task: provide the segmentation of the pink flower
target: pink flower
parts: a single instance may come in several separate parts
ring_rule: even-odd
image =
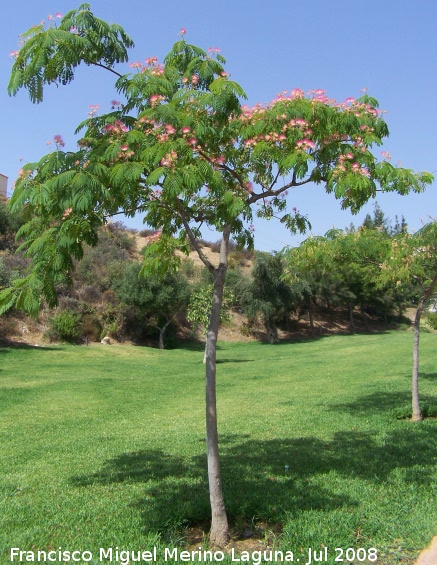
[[[186,134],[190,132],[190,127],[186,126],[182,127],[181,130],[182,134]]]
[[[121,145],[120,149],[123,151],[127,151],[128,150],[128,146],[126,144],[122,144],[124,145]]]
[[[187,32],[186,28],[181,28],[179,34],[179,35],[184,36]]]
[[[315,147],[315,143],[312,141],[308,139],[304,138],[296,142],[296,147],[304,149],[314,149]]]
[[[62,18],[62,14],[58,12],[58,13],[55,14],[56,18]]]
[[[161,95],[154,94],[156,95],[152,95],[149,100],[150,100],[151,105],[153,106],[163,100],[164,100],[164,97]]]
[[[193,85],[197,85],[199,81],[199,79],[197,75],[193,74],[191,78],[191,82]]]
[[[160,164],[163,166],[168,167],[172,167],[174,163],[174,162],[177,158],[177,154],[175,151],[171,151],[171,152],[167,154],[161,159]]]
[[[9,51],[9,56],[13,58],[17,58],[17,57],[19,53],[19,51],[11,51],[10,53]]]
[[[61,136],[59,135],[55,135],[54,137],[54,141],[56,145],[60,147],[64,147],[65,145],[65,144]]]
[[[62,219],[66,219],[71,213],[72,212],[72,208],[70,207],[66,209],[65,209],[64,213],[62,217]]]
[[[89,105],[89,109],[88,116],[91,117],[95,116],[97,112],[97,110],[101,107],[98,105]]]
[[[50,21],[54,19],[52,15],[50,15],[52,14],[48,15],[47,19]]]
[[[159,230],[157,231],[151,235],[145,238],[146,243],[149,244],[160,239],[162,232],[162,230]]]

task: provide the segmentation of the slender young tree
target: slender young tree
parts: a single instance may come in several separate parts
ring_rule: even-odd
[[[398,285],[409,284],[413,283],[419,291],[419,298],[417,303],[413,327],[414,336],[413,343],[412,390],[412,421],[419,421],[424,419],[420,408],[419,385],[419,353],[420,331],[420,320],[427,301],[432,297],[437,288],[437,222],[433,221],[424,226],[414,234],[403,232],[393,239],[391,252],[389,257],[381,266],[381,280],[383,284],[390,280]]]
[[[20,248],[33,260],[29,275],[0,294],[1,312],[15,304],[36,315],[42,293],[49,304],[56,304],[56,282],[69,278],[73,258],[82,258],[82,243],[97,244],[97,228],[121,211],[128,215],[142,214],[145,223],[157,231],[157,236],[146,248],[142,272],[163,272],[177,267],[176,247],[188,253],[190,243],[213,276],[214,286],[206,349],[206,424],[208,471],[212,517],[210,537],[211,545],[223,546],[228,542],[229,532],[221,481],[218,442],[216,400],[216,347],[231,235],[239,245],[254,246],[251,225],[254,209],[259,216],[270,219],[276,215],[293,232],[306,230],[308,220],[296,211],[286,212],[286,193],[292,188],[308,184],[321,184],[354,213],[381,189],[402,194],[421,192],[432,179],[429,173],[417,173],[376,160],[370,148],[381,144],[389,131],[377,108],[377,100],[367,96],[338,103],[318,89],[306,96],[300,88],[279,94],[270,104],[250,107],[240,105],[246,94],[224,69],[225,60],[216,49],[203,50],[184,41],[185,29],[161,65],[154,56],[144,64],[133,62],[134,74],[120,74],[115,66],[127,59],[126,50],[133,42],[119,26],[106,24],[95,17],[86,3],[63,17],[58,26],[32,28],[23,35],[23,44],[15,56],[9,88],[10,95],[26,87],[33,102],[41,102],[45,84],[70,82],[79,63],[106,68],[117,76],[115,86],[123,102],[113,101],[110,113],[88,117],[79,127],[84,134],[76,151],[64,151],[58,138],[55,151],[24,167],[17,182],[11,206],[25,212],[27,222],[20,231],[26,242]],[[213,228],[222,235],[218,264],[211,263],[197,243],[202,225]]]

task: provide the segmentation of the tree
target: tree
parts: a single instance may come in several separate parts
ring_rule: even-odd
[[[376,224],[372,227],[361,227],[356,232],[344,233],[340,230],[332,230],[327,241],[328,250],[325,254],[331,258],[333,269],[342,282],[343,291],[341,297],[348,306],[351,333],[355,331],[354,316],[353,317],[355,307],[359,306],[363,323],[368,328],[366,313],[366,308],[372,306],[374,310],[387,314],[393,304],[393,294],[388,287],[378,287],[377,282],[381,263],[386,259],[390,243],[390,237],[385,229],[381,229],[381,224]]]
[[[269,343],[273,344],[279,342],[277,324],[281,321],[288,317],[296,301],[296,297],[292,290],[292,287],[283,280],[284,269],[282,257],[278,254],[262,253],[256,253],[254,266],[252,272],[252,283],[248,292],[249,299],[244,309],[249,318],[255,317],[258,314],[260,314],[268,336]]]
[[[395,225],[393,226],[391,225],[391,221],[386,217],[378,202],[374,202],[374,206],[373,219],[368,213],[361,227],[368,229],[373,230],[377,229],[384,232],[388,235],[395,235],[399,233],[407,231],[407,224],[403,215],[400,220],[396,215],[395,218]]]
[[[164,337],[168,326],[186,311],[190,296],[188,282],[178,273],[174,274],[169,272],[162,277],[151,275],[144,277],[139,277],[141,265],[136,263],[132,263],[124,269],[120,279],[113,281],[112,285],[118,298],[126,305],[135,307],[142,313],[147,324],[159,331],[159,348],[164,350]]]
[[[411,296],[411,284],[397,285],[387,279],[383,283],[381,277],[381,265],[389,258],[393,236],[379,226],[367,228],[362,226],[356,230],[346,230],[332,229],[323,236],[311,237],[304,241],[299,247],[285,250],[283,254],[287,266],[285,274],[286,280],[298,280],[305,281],[310,289],[310,320],[313,328],[312,313],[318,299],[324,301],[328,307],[332,305],[348,307],[350,331],[355,332],[354,311],[359,306],[363,323],[368,330],[366,312],[370,311],[386,320],[388,314],[396,309],[400,315]]]
[[[126,50],[133,42],[119,26],[109,25],[96,18],[85,3],[48,29],[38,25],[24,34],[24,43],[16,54],[9,86],[10,95],[25,87],[34,103],[42,101],[44,84],[70,82],[79,63],[104,67],[117,76],[116,87],[124,102],[113,101],[110,113],[89,116],[78,128],[85,131],[77,151],[64,151],[59,137],[55,151],[24,167],[12,197],[12,209],[24,209],[27,222],[19,232],[26,239],[21,248],[33,259],[29,275],[1,293],[1,312],[15,304],[36,315],[42,293],[49,304],[56,304],[56,282],[69,278],[73,258],[81,259],[83,242],[96,245],[98,227],[120,211],[130,216],[141,212],[145,223],[158,232],[146,248],[142,272],[162,273],[177,267],[176,247],[187,253],[191,244],[213,277],[214,286],[206,349],[206,425],[208,472],[212,515],[210,544],[224,546],[230,537],[220,476],[216,402],[216,347],[231,235],[239,246],[254,247],[251,221],[257,204],[257,215],[269,219],[280,213],[282,223],[293,232],[304,231],[309,221],[296,210],[286,214],[286,190],[312,183],[321,184],[354,213],[379,189],[405,194],[411,191],[421,192],[432,180],[432,175],[394,167],[386,161],[378,162],[369,149],[388,135],[388,128],[377,109],[377,100],[367,95],[338,104],[318,89],[306,97],[300,88],[277,96],[271,103],[250,108],[240,104],[246,93],[224,70],[225,59],[214,48],[206,51],[184,41],[185,29],[161,65],[154,57],[133,65],[135,73],[122,75],[113,67],[127,58]],[[214,229],[221,234],[218,264],[211,263],[196,241],[203,225]]]
[[[329,292],[329,300],[335,302],[342,287],[342,281],[337,272],[327,238],[320,236],[310,236],[297,247],[293,248],[286,248],[283,252],[285,266],[283,279],[290,284],[299,285],[304,306],[308,313],[312,335],[315,335],[315,311],[318,299]]]
[[[377,202],[375,202],[374,205],[373,219],[370,214],[367,214],[363,222],[362,227],[367,229],[372,230],[378,229],[385,232],[385,233],[389,233],[390,229],[390,222]]]
[[[13,250],[14,248],[15,236],[18,230],[23,223],[21,218],[19,212],[13,213],[7,208],[7,200],[0,194],[0,250],[4,250],[6,249]]]
[[[421,315],[427,302],[433,295],[437,286],[437,222],[433,221],[424,226],[414,234],[403,232],[393,239],[391,253],[387,259],[381,266],[381,282],[391,281],[400,286],[412,283],[420,290],[413,326],[414,335],[413,346],[412,391],[412,421],[419,421],[423,419],[420,407],[419,394],[419,357],[420,323]]]

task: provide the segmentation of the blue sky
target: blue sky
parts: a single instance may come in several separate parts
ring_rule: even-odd
[[[142,0],[94,0],[89,3],[96,16],[122,25],[135,42],[130,61],[144,61],[145,57],[156,56],[162,61],[183,26],[187,31],[186,40],[205,48],[218,46],[227,60],[227,70],[244,88],[251,104],[270,101],[278,92],[294,88],[326,90],[328,95],[339,100],[359,96],[363,88],[380,101],[391,135],[382,149],[374,148],[377,155],[383,149],[391,154],[393,162],[415,170],[437,171],[437,2],[418,0],[407,8],[397,0],[369,0],[365,2],[313,0],[309,2],[289,0],[267,2],[230,0],[207,2],[200,0],[149,2]],[[42,104],[33,105],[24,90],[11,99],[6,91],[11,65],[9,52],[17,49],[18,35],[55,12],[65,13],[80,4],[64,0],[17,0],[2,5],[2,30],[0,36],[0,100],[3,122],[0,150],[0,173],[9,176],[9,187],[23,163],[36,160],[47,152],[46,142],[58,134],[62,135],[68,148],[75,149],[74,128],[87,116],[89,104],[99,104],[102,111],[110,110],[110,100],[117,98],[111,73],[95,68],[80,69],[74,82],[65,87],[49,87]],[[323,187],[307,186],[289,192],[288,203],[310,218],[313,234],[323,234],[333,226],[343,228],[353,221],[357,226],[373,208],[372,201],[356,216],[341,210],[339,201],[324,193]],[[404,215],[411,230],[416,230],[430,217],[436,217],[437,187],[436,183],[423,194],[404,197],[392,194],[380,194],[377,199],[388,218]],[[295,245],[306,236],[292,237],[275,221],[254,223],[256,249],[277,250],[286,245]],[[141,230],[142,223],[140,218],[125,223]],[[203,237],[214,241],[218,237],[206,231]]]

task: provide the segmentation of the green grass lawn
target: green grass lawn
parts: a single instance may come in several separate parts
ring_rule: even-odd
[[[306,563],[309,547],[319,551],[324,544],[329,550],[328,564],[335,563],[335,548],[378,548],[378,565],[409,564],[437,532],[437,456],[436,443],[437,419],[414,423],[396,417],[409,409],[412,338],[410,331],[376,335],[339,336],[292,344],[220,343],[218,354],[218,410],[223,482],[228,512],[234,527],[244,530],[263,524],[266,541],[278,549],[294,551],[294,562]],[[90,563],[99,563],[99,547],[146,551],[157,545],[160,564],[163,548],[183,544],[187,526],[206,524],[209,514],[204,431],[204,370],[202,350],[184,349],[165,351],[137,347],[99,344],[88,347],[63,346],[0,349],[1,509],[0,564],[10,563],[10,547],[26,550],[89,550],[94,556]],[[421,335],[421,402],[434,410],[437,405],[436,334]]]

